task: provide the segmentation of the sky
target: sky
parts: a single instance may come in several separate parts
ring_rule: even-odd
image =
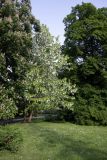
[[[105,7],[107,7],[107,0],[31,0],[32,10],[32,12],[35,17],[35,18],[39,19],[41,23],[47,25],[51,34],[56,37],[59,36],[59,40],[62,45],[64,41],[64,27],[65,29],[63,22],[64,17],[71,12],[71,7],[73,7],[77,4],[81,4],[83,2],[87,3],[88,2],[92,3],[93,4],[98,8]]]

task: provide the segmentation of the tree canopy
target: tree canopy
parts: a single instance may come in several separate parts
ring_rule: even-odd
[[[26,77],[26,72],[28,68],[29,61],[30,61],[32,45],[32,33],[40,30],[39,23],[34,17],[31,13],[31,8],[30,1],[26,0],[20,0],[22,1],[16,0],[4,0],[0,1],[0,84],[2,87],[2,91],[0,92],[6,94],[4,97],[4,95],[1,94],[2,98],[0,99],[5,99],[3,98],[6,97],[8,103],[7,105],[9,106],[6,106],[4,100],[2,101],[2,105],[4,102],[4,108],[11,110],[12,113],[15,110],[12,108],[11,101],[16,107],[22,106],[24,99],[23,90],[24,92],[24,86],[22,82]],[[10,89],[11,90],[12,94],[8,94]],[[1,115],[2,113],[2,108],[0,111]],[[6,116],[8,112],[9,111],[7,111]],[[2,118],[4,117],[3,115]]]
[[[66,16],[64,20],[65,28],[65,42],[63,48],[63,53],[67,55],[69,55],[69,61],[73,63],[73,68],[74,69],[69,72],[69,78],[70,80],[77,84],[78,91],[76,95],[75,104],[75,120],[79,123],[87,123],[91,124],[92,123],[107,124],[107,99],[106,101],[107,93],[107,39],[107,8],[104,8],[98,9],[93,5],[90,3],[82,3],[82,5],[78,5],[72,8],[72,10],[70,14]]]
[[[33,58],[31,62],[31,68],[27,75],[26,85],[27,87],[25,93],[27,100],[28,98],[29,105],[28,109],[35,110],[39,110],[43,109],[47,110],[52,109],[57,109],[61,106],[68,108],[72,110],[73,109],[72,104],[73,106],[73,96],[69,96],[76,91],[75,86],[71,84],[65,79],[60,79],[59,80],[58,75],[62,68],[63,67],[67,65],[67,57],[61,55],[61,47],[57,40],[53,37],[51,35],[48,30],[46,26],[42,25],[41,27],[41,31],[40,33],[36,33],[33,39],[33,48],[32,50]]]
[[[66,109],[71,115],[76,123],[83,124],[100,124],[107,125],[107,54],[107,8],[96,8],[92,3],[83,3],[72,8],[71,12],[64,18],[65,30],[65,39],[63,47],[60,45],[58,39],[52,36],[46,26],[41,24],[31,13],[31,5],[30,0],[1,0],[0,3],[0,119],[4,119],[13,118],[16,114],[20,115],[20,113],[30,113],[31,117],[34,110],[51,109]]]

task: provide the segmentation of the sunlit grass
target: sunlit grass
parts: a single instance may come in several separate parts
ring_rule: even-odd
[[[41,123],[20,124],[16,124],[20,129],[23,135],[24,141],[22,146],[17,154],[12,153],[5,151],[0,152],[0,160],[107,160],[107,127],[83,126],[74,125],[70,123],[59,123],[39,122]]]

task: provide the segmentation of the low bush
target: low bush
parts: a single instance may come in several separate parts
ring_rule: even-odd
[[[4,149],[8,150],[12,152],[14,152],[18,151],[18,150],[20,147],[23,139],[21,134],[18,128],[11,126],[1,126],[0,129],[0,150],[4,150]]]

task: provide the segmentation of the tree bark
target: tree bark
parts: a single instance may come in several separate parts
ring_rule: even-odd
[[[30,123],[32,121],[33,111],[31,111],[28,118],[28,122]]]

